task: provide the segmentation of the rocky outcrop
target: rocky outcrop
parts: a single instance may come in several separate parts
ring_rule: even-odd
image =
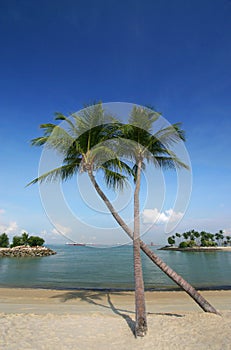
[[[0,248],[0,257],[40,257],[52,255],[56,254],[57,253],[49,248],[41,246],[32,247],[26,246],[15,246],[17,247],[9,248]]]

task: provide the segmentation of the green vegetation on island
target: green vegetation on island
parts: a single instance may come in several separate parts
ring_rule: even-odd
[[[0,247],[5,248],[9,247],[9,239],[6,233],[4,233],[0,235]]]
[[[168,244],[172,247],[176,247],[181,249],[188,248],[211,247],[221,247],[230,246],[231,244],[231,236],[225,235],[223,231],[224,230],[220,230],[218,233],[213,234],[205,231],[197,232],[199,231],[192,230],[188,231],[181,234],[180,233],[176,233],[168,238]]]
[[[30,236],[25,231],[21,236],[17,235],[12,238],[12,242],[10,245],[9,238],[6,233],[0,234],[0,258],[5,257],[15,257],[19,258],[30,257],[40,257],[53,255],[57,253],[51,249],[42,245],[45,243],[44,239],[38,236]]]
[[[45,242],[44,239],[38,236],[29,236],[28,233],[25,232],[20,236],[17,235],[13,237],[11,245],[9,242],[9,238],[6,233],[1,234],[0,237],[0,247],[3,248],[8,248],[8,247],[12,248],[18,246],[28,246],[30,247],[43,246],[44,242]]]

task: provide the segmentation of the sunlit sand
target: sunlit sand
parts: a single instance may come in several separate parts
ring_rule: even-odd
[[[222,313],[222,317],[212,314],[204,313],[190,297],[183,292],[146,292],[146,298],[149,330],[147,336],[141,339],[135,339],[133,334],[134,320],[134,294],[130,292],[114,292],[110,293],[90,291],[66,291],[31,289],[11,289],[1,288],[0,293],[0,304],[1,308],[0,321],[0,349],[7,349],[142,349],[153,347],[160,349],[194,349],[198,348],[209,349],[230,349],[231,337],[230,329],[231,325],[231,291],[202,291],[203,296]]]

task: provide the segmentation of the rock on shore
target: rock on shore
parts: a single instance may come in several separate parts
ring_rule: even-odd
[[[39,257],[53,255],[57,253],[49,248],[41,246],[30,247],[28,246],[15,246],[17,247],[9,248],[0,248],[0,257]]]

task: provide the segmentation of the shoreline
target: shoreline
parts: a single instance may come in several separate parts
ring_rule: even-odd
[[[0,292],[5,289],[9,290],[11,289],[24,290],[28,290],[55,291],[77,292],[82,291],[98,292],[119,293],[134,292],[134,288],[107,288],[81,287],[77,288],[57,287],[40,287],[42,286],[37,287],[29,286],[30,287],[12,286],[0,286]],[[231,291],[231,285],[213,286],[207,286],[205,287],[201,286],[197,286],[193,285],[196,290],[204,292],[209,291]],[[180,287],[176,286],[175,287],[159,288],[145,288],[145,293],[148,292],[152,293],[153,292],[184,292]]]
[[[25,312],[25,305],[31,305],[31,311],[41,313],[40,305],[44,305],[48,307],[47,312],[61,312],[61,310],[65,311],[65,307],[73,306],[77,309],[73,310],[74,314],[84,310],[90,312],[95,311],[95,307],[97,307],[98,311],[104,313],[105,309],[93,302],[96,297],[100,300],[101,298],[107,304],[106,300],[109,296],[114,299],[116,303],[127,304],[131,306],[132,312],[134,312],[134,291],[117,291],[84,289],[76,290],[69,290],[18,288],[0,288],[0,310],[6,310],[3,312]],[[166,312],[172,312],[180,309],[188,311],[194,311],[203,312],[202,310],[188,294],[180,289],[176,291],[145,291],[145,296],[147,304],[147,312],[153,312],[156,310]],[[218,309],[221,310],[231,309],[231,290],[198,290],[206,299]],[[58,304],[60,310],[55,310]],[[46,311],[44,307],[43,312]],[[83,306],[86,308],[83,310]]]
[[[187,252],[217,252],[222,251],[231,252],[231,246],[225,247],[221,246],[213,247],[202,247],[198,246],[192,247],[181,248],[173,246],[165,246],[158,249],[159,250],[178,251]]]
[[[185,292],[179,291],[145,292],[148,326],[148,332],[146,336],[138,339],[134,338],[135,304],[134,292],[108,292],[84,290],[75,291],[65,290],[14,288],[0,288],[0,348],[7,350],[29,349],[46,350],[58,348],[62,350],[70,349],[113,350],[141,350],[155,346],[156,350],[166,349],[171,350],[194,350],[203,343],[203,349],[226,350],[230,349],[231,337],[230,329],[231,319],[231,291],[202,291],[201,294],[216,308],[221,312],[221,316],[204,312]]]

